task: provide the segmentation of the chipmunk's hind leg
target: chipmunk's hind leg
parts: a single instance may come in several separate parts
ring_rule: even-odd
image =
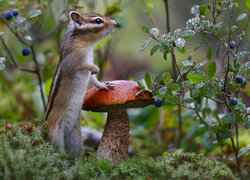
[[[80,126],[76,127],[75,127],[71,130],[73,131],[68,132],[66,136],[65,137],[64,142],[65,140],[65,149],[68,150],[73,149],[75,152],[77,156],[82,156],[83,150],[83,142],[81,133],[80,128]]]
[[[57,148],[60,149],[64,149],[64,131],[60,129],[56,128],[52,129],[51,129],[49,133],[49,136],[52,141],[55,142]]]

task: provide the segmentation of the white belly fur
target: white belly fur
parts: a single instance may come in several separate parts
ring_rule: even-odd
[[[78,121],[79,121],[80,117],[80,113],[83,101],[84,96],[86,92],[89,83],[91,72],[88,70],[85,71],[77,72],[76,73],[74,77],[74,78],[71,83],[72,83],[73,90],[72,94],[72,98],[70,102],[66,113],[62,120],[63,126],[68,133],[74,128],[80,124]],[[93,64],[93,47],[91,47],[91,48],[84,63],[89,64]]]

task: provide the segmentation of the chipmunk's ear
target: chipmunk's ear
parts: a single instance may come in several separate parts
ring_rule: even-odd
[[[69,16],[74,22],[79,23],[80,21],[81,16],[78,12],[74,11],[71,11],[69,14]]]

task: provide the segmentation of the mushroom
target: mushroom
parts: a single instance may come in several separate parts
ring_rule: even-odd
[[[84,110],[90,110],[96,112],[108,112],[107,120],[102,137],[100,144],[97,151],[97,157],[100,158],[101,157],[107,160],[110,160],[114,164],[118,163],[126,159],[128,153],[129,141],[129,124],[128,115],[126,109],[129,108],[144,107],[154,102],[151,93],[142,90],[135,81],[120,80],[118,81],[111,81],[110,83],[114,85],[114,88],[110,89],[109,91],[101,90],[96,87],[94,87],[87,91],[82,108]]]

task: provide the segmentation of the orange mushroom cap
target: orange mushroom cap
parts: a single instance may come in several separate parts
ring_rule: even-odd
[[[116,81],[110,81],[110,83],[114,85],[114,88],[109,89],[109,91],[102,90],[98,89],[100,88],[94,87],[88,90],[84,98],[84,100],[82,108],[84,110],[89,110],[99,112],[107,112],[112,108],[127,108],[144,107],[150,104],[153,104],[153,98],[151,93],[143,91],[137,95],[137,93],[141,91],[141,89],[136,82],[132,81],[124,80],[120,80]]]

